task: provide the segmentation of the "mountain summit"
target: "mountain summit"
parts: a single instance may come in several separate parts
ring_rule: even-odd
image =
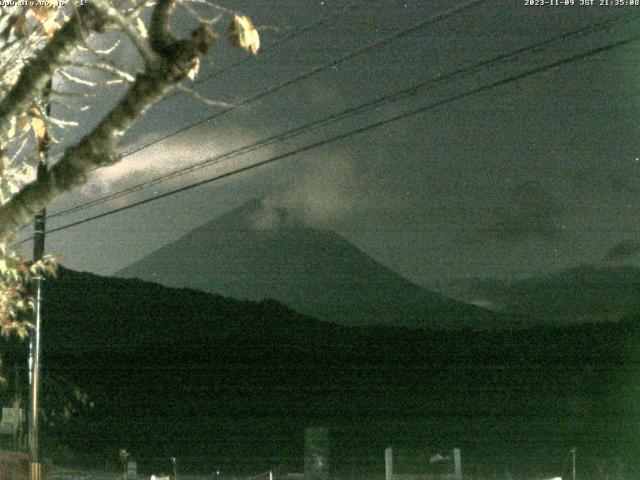
[[[499,314],[444,297],[411,283],[361,251],[337,233],[310,227],[284,209],[271,206],[264,200],[252,200],[232,211],[207,223],[118,272],[117,276],[152,281],[171,287],[187,287],[238,298],[252,300],[275,299],[305,314],[344,325],[365,325],[380,324],[427,328],[491,328],[513,326]]]

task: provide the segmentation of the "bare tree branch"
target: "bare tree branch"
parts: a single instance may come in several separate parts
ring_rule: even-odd
[[[151,17],[150,28],[150,40],[151,46],[155,52],[162,54],[166,53],[169,48],[175,43],[175,38],[171,33],[169,28],[172,13],[175,7],[175,0],[158,0]]]
[[[80,7],[83,8],[76,13],[54,34],[52,38],[33,60],[24,66],[15,84],[0,103],[0,131],[7,129],[13,117],[24,113],[31,107],[35,99],[43,93],[53,73],[62,63],[76,45],[82,41],[81,11],[88,11],[88,7]]]
[[[92,0],[92,6],[102,14],[107,19],[112,22],[128,36],[138,50],[147,66],[153,67],[158,60],[157,56],[149,46],[146,38],[137,30],[134,22],[129,18],[119,13],[108,1],[102,0]],[[100,26],[104,32],[108,30],[106,25]]]
[[[216,107],[223,107],[228,108],[233,107],[233,104],[226,102],[218,101],[207,97],[201,94],[194,89],[183,84],[178,84],[177,87],[180,90],[192,96],[205,104],[209,106]]]
[[[0,142],[0,219],[0,334],[26,335],[30,325],[19,317],[34,308],[33,298],[25,287],[34,276],[55,271],[55,262],[50,256],[31,264],[9,244],[13,234],[59,195],[86,181],[90,171],[120,161],[117,148],[122,136],[143,113],[189,76],[197,73],[201,56],[207,59],[206,54],[217,38],[210,26],[219,19],[204,17],[188,5],[188,9],[198,26],[188,38],[176,38],[170,28],[170,21],[178,0],[92,0],[80,8],[73,3],[65,10],[73,12],[70,19],[60,7],[28,6],[0,11]],[[72,111],[85,110],[91,104],[85,101],[99,85],[123,82],[128,84],[122,97],[102,120],[78,142],[68,148],[34,181],[33,159],[43,159],[43,151],[56,141],[52,133],[81,125],[81,121],[51,116],[49,106],[68,96],[80,97],[80,105],[61,105]],[[259,47],[259,36],[248,17],[217,7],[215,12],[233,14],[232,24],[227,33],[231,45],[256,53]],[[111,57],[122,38],[129,38],[141,57],[143,71],[134,76],[118,67]],[[116,44],[106,50],[98,50],[92,39],[93,33],[118,32]],[[54,72],[60,72],[65,81],[64,91],[55,90],[51,82]],[[141,17],[145,7],[152,8],[148,29]],[[182,87],[193,95],[200,95],[186,86]],[[212,104],[211,100],[200,97],[205,103]],[[84,51],[92,56],[83,60]],[[73,52],[81,54],[73,59]]]
[[[206,53],[217,37],[207,25],[200,25],[188,40],[176,40],[170,32],[168,25],[174,5],[174,0],[160,0],[154,9],[152,16],[151,33],[152,43],[160,61],[147,64],[145,70],[137,75],[133,83],[116,106],[105,116],[101,122],[76,145],[68,148],[58,162],[50,168],[45,179],[31,182],[9,200],[0,210],[0,239],[5,239],[20,226],[28,221],[61,193],[85,182],[87,173],[97,167],[113,164],[118,161],[117,145],[122,136],[143,113],[183,80],[192,68],[200,55]],[[50,78],[50,63],[36,71],[47,70]],[[95,4],[104,6],[105,0],[94,0]],[[58,57],[54,63],[58,64],[62,60]]]

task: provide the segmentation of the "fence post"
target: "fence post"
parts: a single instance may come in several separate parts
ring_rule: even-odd
[[[385,480],[393,480],[393,452],[392,447],[389,447],[385,449]]]
[[[456,479],[460,480],[462,477],[461,455],[460,449],[458,448],[454,448],[453,450],[454,462],[454,474]]]

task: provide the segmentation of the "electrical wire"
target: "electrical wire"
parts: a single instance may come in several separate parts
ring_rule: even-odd
[[[333,21],[351,11],[356,10],[366,5],[371,5],[381,0],[366,0],[361,2],[345,6],[338,13],[324,17],[317,21],[298,28],[283,38],[261,49],[260,53],[263,55],[284,45],[290,41],[307,33],[321,26]],[[229,66],[218,70],[195,80],[194,85],[200,85],[218,77],[252,60],[253,56],[244,56],[243,58],[235,62]],[[178,91],[174,91],[161,99],[156,105],[160,104],[184,92]],[[51,156],[59,155],[63,151],[59,150],[51,153]],[[131,153],[124,153],[125,157]]]
[[[50,218],[77,212],[134,193],[143,189],[192,172],[253,151],[268,145],[295,137],[316,128],[340,121],[405,96],[416,94],[419,90],[454,78],[458,76],[470,74],[507,61],[512,61],[527,55],[538,52],[549,46],[561,41],[582,36],[597,30],[614,25],[622,20],[628,21],[639,18],[640,14],[617,16],[576,30],[552,37],[541,42],[484,60],[432,79],[417,83],[393,93],[385,95],[369,102],[349,108],[323,118],[244,146],[191,165],[180,168],[119,191],[98,198],[90,201],[49,214]]]
[[[472,0],[462,5],[449,9],[417,23],[409,27],[395,32],[343,56],[313,68],[302,74],[245,99],[238,103],[214,113],[196,122],[176,130],[126,152],[123,157],[128,157],[140,151],[174,136],[213,120],[254,102],[269,96],[292,85],[299,83],[317,74],[360,56],[403,37],[457,15],[488,0]]]
[[[254,96],[246,99],[240,103],[228,108],[224,109],[197,122],[177,130],[136,148],[123,155],[122,158],[132,155],[155,144],[159,143],[171,137],[189,130],[247,104],[272,94],[280,90],[296,83],[304,80],[322,71],[366,53],[374,49],[415,32],[425,27],[439,22],[459,14],[488,0],[472,0],[464,4],[447,10],[415,24],[405,29],[400,30],[367,45],[348,54],[323,65],[314,68],[304,74],[289,80]],[[94,166],[88,173],[96,170],[99,168]],[[28,227],[24,225],[19,231],[23,230]]]
[[[622,47],[627,46],[640,41],[640,34],[580,53],[571,56],[503,79],[492,82],[423,106],[373,123],[368,124],[298,148],[240,168],[166,192],[160,195],[142,200],[48,230],[46,233],[55,233],[149,203],[167,197],[255,169],[311,150],[344,139],[435,109],[456,101],[473,96],[522,79],[534,75]],[[33,238],[28,238],[16,243],[21,244]]]

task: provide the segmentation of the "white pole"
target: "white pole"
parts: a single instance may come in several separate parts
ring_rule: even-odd
[[[459,448],[455,448],[453,449],[454,461],[454,474],[457,479],[461,479],[462,477],[461,455],[460,449]]]
[[[389,447],[385,449],[385,480],[393,480],[393,451],[391,447]]]

